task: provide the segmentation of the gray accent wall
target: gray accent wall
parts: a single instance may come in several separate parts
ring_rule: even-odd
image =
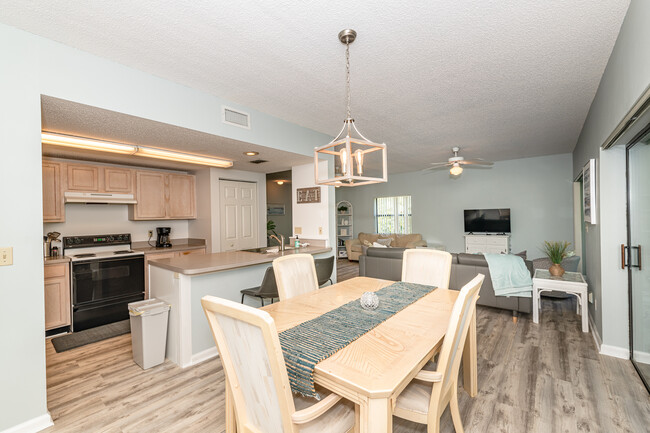
[[[588,225],[585,234],[585,246],[588,254],[587,267],[587,279],[595,301],[588,307],[598,335],[602,340],[601,353],[624,357],[629,349],[628,330],[628,318],[627,277],[626,272],[620,269],[620,244],[625,243],[626,222],[625,217],[625,161],[623,149],[602,150],[601,146],[631,108],[650,83],[650,52],[647,45],[650,40],[650,2],[643,0],[632,0],[618,38],[611,55],[573,154],[573,174],[577,176],[584,165],[591,157],[597,160],[597,182],[600,222],[596,225]]]
[[[390,175],[387,183],[348,188],[337,188],[337,200],[349,200],[353,206],[355,236],[360,232],[374,232],[374,198],[383,196],[412,195],[413,232],[422,234],[424,239],[431,244],[442,244],[450,252],[464,252],[464,209],[497,208],[510,208],[512,229],[511,245],[514,253],[527,249],[529,259],[544,256],[540,249],[544,240],[573,240],[572,154],[562,154],[497,162],[492,168],[466,169],[459,177],[453,178],[447,170]]]

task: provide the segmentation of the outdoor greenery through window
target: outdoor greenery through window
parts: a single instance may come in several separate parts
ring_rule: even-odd
[[[380,197],[375,199],[375,228],[377,233],[389,233],[410,234],[412,230],[411,200],[411,196],[397,196],[393,197]]]

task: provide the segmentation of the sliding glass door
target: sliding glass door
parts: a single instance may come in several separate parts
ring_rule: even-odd
[[[627,263],[629,275],[630,293],[630,341],[632,352],[632,361],[649,390],[650,390],[650,253],[650,187],[650,131],[646,130],[640,137],[627,147],[628,212],[628,241],[624,259]]]

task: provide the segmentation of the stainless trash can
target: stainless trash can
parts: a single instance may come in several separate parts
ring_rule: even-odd
[[[128,304],[130,319],[133,359],[141,368],[146,369],[164,363],[166,346],[167,328],[170,305],[163,301],[155,298],[131,303]]]

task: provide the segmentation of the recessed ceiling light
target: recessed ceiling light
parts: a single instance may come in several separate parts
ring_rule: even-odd
[[[278,180],[277,183],[279,185],[283,185],[284,183],[284,181],[280,180]]]
[[[259,152],[253,151],[248,151],[243,153],[246,155],[249,156],[255,156],[259,154]]]

